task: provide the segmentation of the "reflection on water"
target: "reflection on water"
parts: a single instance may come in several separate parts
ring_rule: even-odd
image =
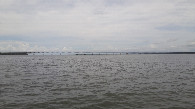
[[[124,55],[78,56],[0,56],[0,109],[7,109],[15,108],[22,109],[41,109],[45,108],[52,109],[68,108],[73,109],[101,109],[106,108],[110,109],[146,108],[150,109],[155,108],[191,108],[195,107],[194,103],[195,101],[195,55],[185,55],[165,54],[163,55]]]

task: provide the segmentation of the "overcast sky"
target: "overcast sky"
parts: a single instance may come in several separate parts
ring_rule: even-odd
[[[172,51],[195,51],[195,0],[0,0],[0,51],[130,51]]]

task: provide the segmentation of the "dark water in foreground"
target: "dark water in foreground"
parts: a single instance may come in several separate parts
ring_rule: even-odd
[[[78,56],[0,56],[0,109],[62,109],[66,108],[73,109],[120,109],[143,108],[150,109],[167,108],[174,109],[186,108],[190,109],[195,107],[195,55],[181,55],[170,54],[166,55],[122,55]]]

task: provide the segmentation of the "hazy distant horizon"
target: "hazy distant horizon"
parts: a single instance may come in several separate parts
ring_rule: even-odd
[[[195,0],[137,0],[139,1],[131,0],[0,0],[0,52],[32,51],[38,52],[43,51],[50,52],[55,51],[70,52],[85,51],[96,52],[100,51],[101,52],[105,51],[118,52],[128,51],[135,52],[195,52],[195,36],[194,38],[195,30]]]
[[[50,52],[46,51],[36,51],[38,52],[34,51],[19,51],[17,52],[0,52],[0,55],[110,55],[108,54],[115,55],[120,55],[135,54],[195,54],[195,52],[178,52],[180,51],[174,52],[133,52],[123,51],[124,52],[120,51],[122,52],[106,51],[94,51],[96,52],[88,51],[70,51],[72,52],[68,51],[70,52],[66,51],[68,52],[60,51],[54,51]]]

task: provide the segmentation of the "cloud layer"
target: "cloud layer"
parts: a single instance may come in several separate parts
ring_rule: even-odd
[[[132,0],[24,0],[0,0],[0,51],[7,51],[11,50],[15,51],[32,50],[42,50],[46,51],[57,50],[66,50],[62,48],[70,48],[65,51],[73,50],[74,51],[195,51],[194,47],[195,37],[194,38],[195,30],[195,0],[136,0],[138,1]],[[20,43],[18,47],[10,49],[11,43]],[[26,48],[21,44],[27,44]]]

